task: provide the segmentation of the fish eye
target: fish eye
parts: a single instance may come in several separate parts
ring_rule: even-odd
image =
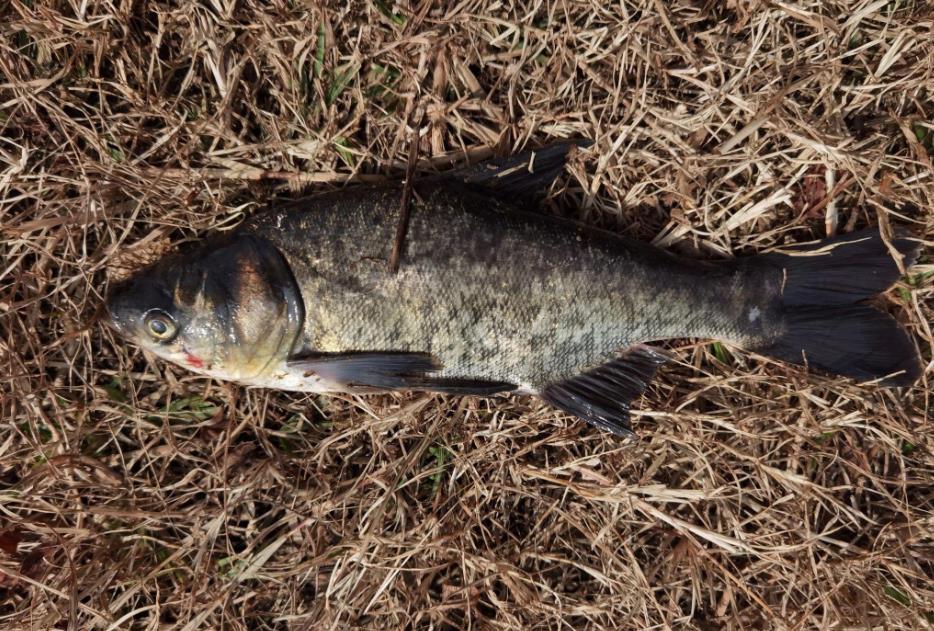
[[[165,312],[159,309],[152,309],[146,313],[144,320],[146,328],[149,333],[155,340],[165,342],[171,340],[177,332],[177,326],[171,316]]]

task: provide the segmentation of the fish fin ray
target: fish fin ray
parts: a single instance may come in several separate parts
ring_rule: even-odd
[[[463,378],[438,377],[430,374],[441,369],[441,364],[429,353],[384,351],[380,352],[311,353],[300,354],[289,359],[286,364],[292,369],[304,372],[308,376],[316,376],[325,382],[338,385],[349,390],[416,390],[457,394],[470,394],[487,395],[516,389],[515,385],[505,382]]]
[[[785,307],[849,305],[883,292],[899,279],[901,272],[889,249],[876,228],[866,229],[814,242],[789,246],[753,259],[782,269],[783,277],[782,303]],[[905,268],[910,267],[918,258],[922,243],[910,237],[903,231],[897,231],[891,244],[901,257]]]
[[[922,368],[917,349],[909,334],[894,318],[869,304],[797,307],[790,309],[783,316],[784,324],[782,334],[768,346],[752,347],[754,351],[799,365],[804,364],[820,370],[860,380],[880,380],[880,386],[910,386],[921,376]]]
[[[667,361],[667,356],[658,350],[643,344],[630,348],[617,358],[593,369],[566,380],[546,385],[540,392],[540,397],[551,405],[576,416],[599,428],[621,436],[633,435],[629,422],[629,414],[632,401],[642,395],[647,385],[661,365]]]
[[[509,200],[527,200],[545,192],[563,170],[570,152],[575,148],[586,148],[594,143],[586,138],[552,143],[539,149],[500,159],[492,159],[449,173],[447,177],[459,180],[475,190]]]

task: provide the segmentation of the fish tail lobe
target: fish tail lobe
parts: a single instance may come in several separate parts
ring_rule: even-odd
[[[750,349],[782,360],[861,380],[877,380],[884,386],[907,386],[915,382],[922,373],[919,353],[910,335],[894,318],[865,301],[891,287],[919,255],[921,243],[899,234],[888,245],[876,230],[868,229],[850,234],[801,245],[757,257],[756,262],[779,271],[781,280],[778,299],[780,316],[776,334],[765,345]],[[894,257],[901,256],[901,269]]]

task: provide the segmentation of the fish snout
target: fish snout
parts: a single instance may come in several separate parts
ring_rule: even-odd
[[[103,309],[103,322],[122,336],[129,336],[133,329],[132,321],[139,315],[139,307],[133,303],[132,291],[128,282],[122,282],[111,288],[105,299]]]

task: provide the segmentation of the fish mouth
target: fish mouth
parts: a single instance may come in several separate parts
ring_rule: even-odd
[[[119,295],[126,286],[117,286],[110,291],[102,306],[101,319],[105,325],[123,336],[127,336],[129,332],[128,322],[124,314],[125,310],[119,303]]]
[[[115,313],[108,299],[102,306],[101,319],[105,326],[121,334],[125,334],[125,326],[121,319]]]
[[[151,302],[151,297],[140,291],[140,285],[132,280],[118,283],[110,288],[103,303],[101,317],[106,326],[123,337],[132,340],[139,334],[138,324],[143,316],[143,310],[139,305]]]

